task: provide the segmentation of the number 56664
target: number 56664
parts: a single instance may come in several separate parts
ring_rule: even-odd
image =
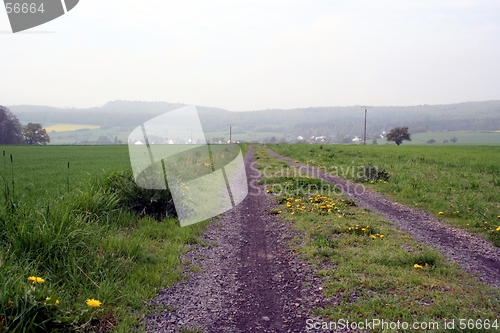
[[[43,3],[42,3],[38,6],[34,3],[6,3],[5,5],[7,13],[7,14],[14,13],[25,13],[23,14],[30,13],[35,13],[39,12],[42,13],[44,12]]]

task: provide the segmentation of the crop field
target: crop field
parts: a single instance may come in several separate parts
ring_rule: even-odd
[[[51,131],[57,132],[74,131],[84,129],[97,129],[101,127],[96,125],[75,124],[68,124],[62,123],[64,124],[57,124],[51,125],[45,128],[48,133],[53,132]]]
[[[500,225],[500,147],[490,146],[407,146],[341,145],[280,145],[269,145],[269,147],[279,153],[297,160],[302,163],[320,167],[330,173],[362,183],[369,188],[383,193],[400,202],[425,210],[454,225],[479,234],[493,242],[496,246],[500,246],[500,232],[496,230]],[[376,175],[371,180],[364,167],[372,165],[379,172],[386,172],[389,178],[386,180]]]
[[[131,178],[128,146],[87,146],[71,147],[49,146],[36,147],[22,146],[2,146],[0,158],[0,331],[23,332],[38,326],[50,332],[73,330],[81,331],[111,329],[116,332],[130,332],[140,328],[138,314],[146,311],[144,300],[152,297],[163,287],[183,278],[183,265],[179,256],[199,241],[198,237],[206,223],[180,228],[176,218],[157,215],[173,205],[169,191],[142,190],[136,187]],[[152,199],[159,197],[163,205]],[[143,214],[150,211],[158,214]]]
[[[362,322],[366,319],[375,318],[386,321],[417,322],[425,324],[420,331],[443,331],[442,318],[469,318],[498,326],[499,307],[498,303],[499,291],[472,278],[432,248],[416,241],[409,235],[400,231],[382,217],[366,209],[357,207],[355,202],[337,193],[328,194],[328,184],[305,174],[270,155],[260,148],[256,153],[258,167],[265,175],[261,181],[270,197],[278,202],[279,207],[270,212],[291,223],[293,228],[299,232],[290,242],[297,252],[311,263],[322,280],[323,294],[330,299],[326,307],[315,309],[315,314],[326,320],[336,321],[343,317],[353,322]],[[390,148],[385,152],[379,149],[370,156],[368,147],[334,147],[305,145],[268,145],[267,147],[306,163],[334,166],[329,163],[336,156],[336,166],[352,166],[351,161],[363,162],[361,155],[369,155],[372,162],[384,162],[384,166],[397,177],[391,166],[398,165],[397,155],[408,162],[408,157],[403,150],[399,153]],[[390,182],[374,185],[377,189],[390,186]],[[385,332],[390,330],[381,328],[367,331]],[[309,193],[311,187],[317,189],[314,194]],[[431,325],[440,322],[440,329]],[[383,155],[384,158],[376,159],[374,155]],[[298,175],[291,179],[287,174]],[[407,331],[394,329],[389,331]]]

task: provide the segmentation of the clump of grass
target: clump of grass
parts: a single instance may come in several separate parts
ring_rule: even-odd
[[[390,175],[387,170],[378,167],[371,164],[370,164],[363,166],[361,171],[357,173],[357,181],[363,182],[376,181],[389,181],[390,177]]]
[[[138,186],[134,180],[133,175],[129,172],[116,172],[108,177],[105,185],[117,198],[121,206],[134,212],[140,216],[148,215],[158,220],[168,217],[177,217],[177,214],[171,193],[169,189],[146,189]]]

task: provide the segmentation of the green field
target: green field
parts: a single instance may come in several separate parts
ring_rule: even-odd
[[[133,128],[106,127],[97,129],[62,131],[53,132],[47,131],[51,139],[50,145],[77,144],[81,144],[86,141],[97,141],[100,136],[107,137],[110,141],[110,143],[114,142],[115,138],[123,143],[127,143],[129,135]],[[258,141],[275,136],[277,138],[283,137],[283,133],[271,132],[260,132],[258,133],[248,132],[232,134],[232,139],[248,142],[249,141]],[[214,138],[224,138],[226,142],[229,141],[230,136],[229,131],[213,132],[205,132],[205,136],[206,140],[210,140]]]
[[[314,310],[315,314],[322,317],[324,321],[337,321],[341,318],[353,322],[363,322],[375,318],[389,322],[424,323],[437,323],[440,328],[414,330],[421,332],[444,332],[443,320],[453,318],[464,318],[496,324],[496,328],[490,327],[491,331],[496,331],[500,309],[498,301],[500,294],[498,289],[481,283],[447,260],[435,250],[415,240],[407,234],[400,231],[382,217],[366,209],[357,207],[355,202],[337,194],[323,194],[329,192],[328,184],[311,176],[286,177],[285,169],[292,175],[301,175],[297,169],[271,156],[264,150],[259,149],[256,155],[258,166],[266,175],[261,181],[266,187],[269,197],[277,201],[280,206],[269,213],[281,216],[283,220],[289,221],[297,232],[290,243],[301,256],[310,262],[320,280],[324,295],[329,299],[325,306]],[[361,156],[374,161],[376,156],[383,155],[377,161],[384,161],[388,167],[397,163],[397,155],[408,161],[404,152],[398,153],[391,147],[382,147],[370,154],[368,148],[361,150],[357,147],[322,146],[299,145],[268,145],[271,149],[295,157],[303,163],[329,165],[327,161],[336,156],[335,161],[349,164]],[[411,330],[374,328],[368,332],[405,332]],[[314,194],[309,193],[311,188],[317,189]],[[457,330],[457,332],[470,332],[467,330]],[[383,183],[377,186],[391,186]]]
[[[320,166],[330,173],[363,183],[369,188],[382,192],[400,202],[425,210],[454,225],[482,235],[493,242],[496,246],[500,246],[500,232],[495,232],[500,223],[500,146],[413,146],[403,145],[399,146],[349,145],[288,145],[269,145],[269,147],[279,153],[310,165]],[[384,170],[391,176],[388,181],[366,181],[364,166],[372,165],[380,171]]]
[[[0,182],[1,186],[0,207],[0,332],[32,332],[39,326],[48,331],[86,331],[106,328],[118,332],[142,331],[140,319],[147,309],[143,300],[151,298],[162,288],[183,279],[180,255],[199,242],[197,237],[205,227],[205,223],[180,228],[178,220],[170,217],[157,219],[133,211],[153,212],[161,196],[160,202],[172,206],[172,201],[168,191],[143,190],[136,187],[131,178],[128,146],[86,146],[72,147],[50,146],[33,147],[25,146],[0,146]],[[89,298],[103,302],[100,307],[91,307],[85,303]],[[44,283],[32,283],[28,277],[41,277]],[[158,210],[165,212],[165,207],[160,205]]]
[[[419,133],[411,135],[412,141],[403,143],[406,145],[409,144],[416,145],[427,144],[428,140],[432,139],[436,140],[435,145],[442,145],[440,144],[449,145],[500,145],[500,131],[481,131],[463,131],[431,132]],[[458,139],[456,143],[449,142],[447,143],[443,143],[445,140],[449,140],[454,137]]]

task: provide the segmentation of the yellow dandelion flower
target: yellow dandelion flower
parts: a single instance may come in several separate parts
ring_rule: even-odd
[[[60,303],[59,300],[56,300],[55,303],[57,305],[61,304]]]
[[[496,227],[496,231],[500,232],[500,225],[497,229]]]
[[[100,307],[102,304],[103,303],[98,300],[92,299],[87,299],[86,302],[87,305],[91,307]]]
[[[383,239],[384,237],[384,235],[382,234],[378,236],[380,237],[379,238]]]
[[[266,190],[266,193],[269,193],[270,191],[271,190]]]
[[[370,238],[374,239],[378,238],[376,236],[372,235],[371,234]]]
[[[33,276],[28,277],[28,280],[31,281],[32,281],[33,284],[39,283],[40,284],[45,282],[46,281],[42,278]]]
[[[294,212],[290,213],[293,215],[296,213]]]
[[[444,215],[444,212],[440,211],[439,214],[440,215]]]
[[[418,264],[414,264],[414,268],[417,269],[421,269],[424,267]]]

